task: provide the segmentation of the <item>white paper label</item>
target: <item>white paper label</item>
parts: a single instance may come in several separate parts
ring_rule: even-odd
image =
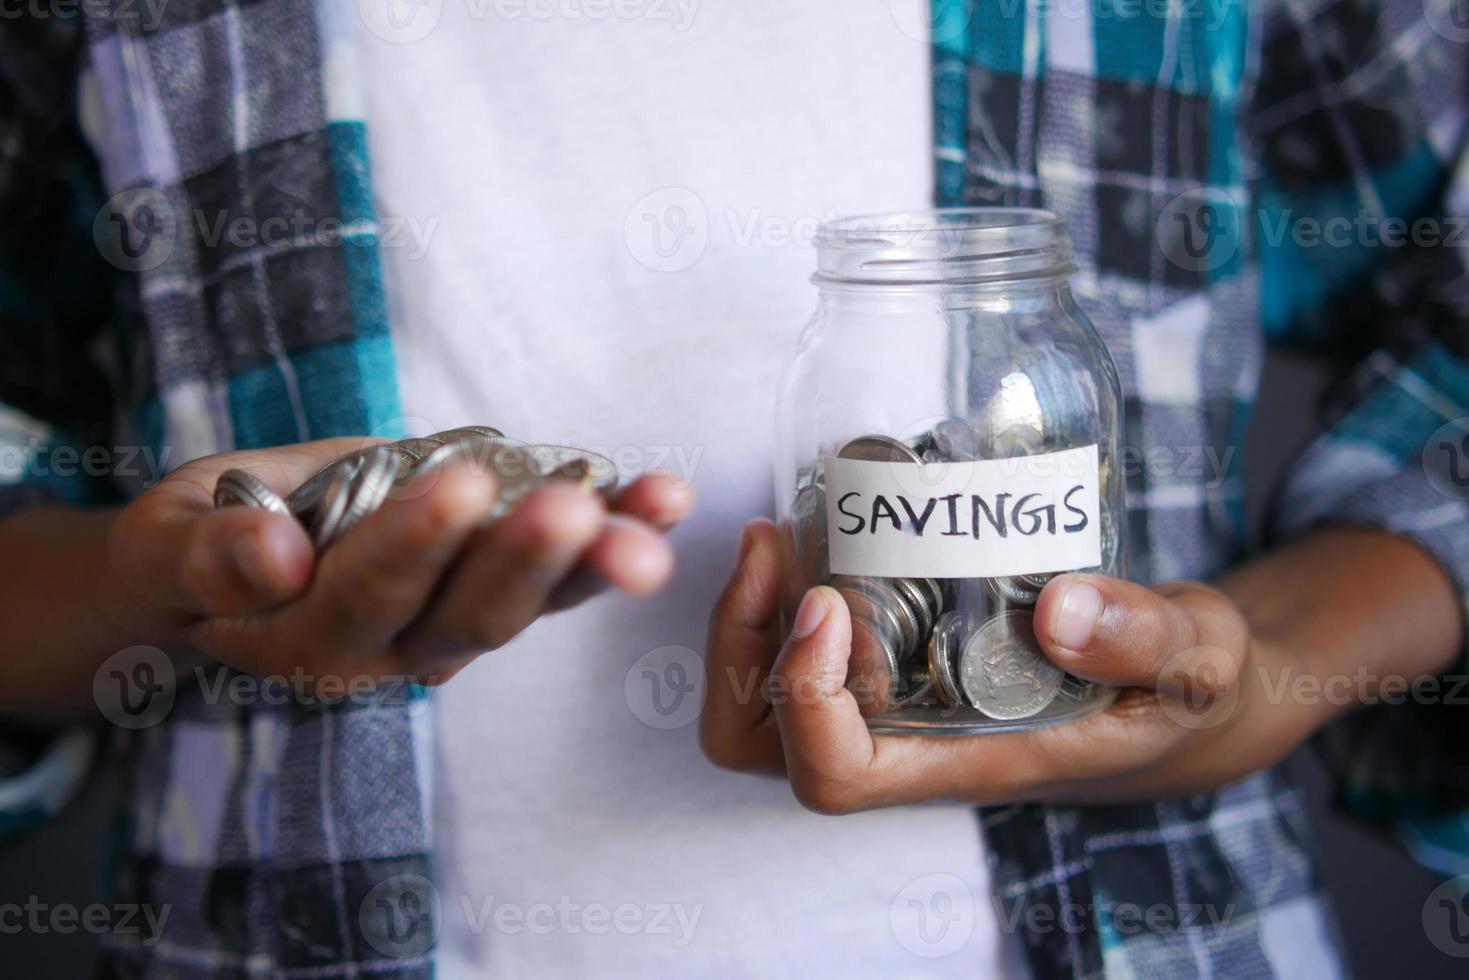
[[[1096,445],[1052,453],[1003,460],[927,463],[876,462],[828,457],[824,458],[830,568],[833,573],[849,575],[956,578],[991,577],[1072,570],[1098,565],[1101,560],[1098,458]]]

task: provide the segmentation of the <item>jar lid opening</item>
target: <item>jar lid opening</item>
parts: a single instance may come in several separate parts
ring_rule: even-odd
[[[843,217],[822,224],[813,240],[818,250],[817,282],[902,284],[983,282],[1069,275],[1074,270],[1069,261],[1070,242],[1063,219],[1052,212],[1038,208],[972,207]]]

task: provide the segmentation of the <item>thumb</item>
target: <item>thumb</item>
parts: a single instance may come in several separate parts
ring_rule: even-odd
[[[861,701],[876,694],[862,689],[874,679],[853,677],[855,692],[847,687],[849,663],[852,657],[853,627],[847,604],[839,593],[825,585],[807,591],[793,622],[789,638],[775,665],[772,696],[786,754],[787,768],[793,775],[821,779],[839,779],[868,767],[875,751],[872,737],[864,721]]]
[[[153,606],[181,618],[238,616],[264,611],[299,595],[310,581],[315,552],[306,531],[293,518],[266,510],[242,507],[174,512],[162,501],[148,501],[141,514],[125,514],[113,538],[113,564],[130,594],[144,594]]]

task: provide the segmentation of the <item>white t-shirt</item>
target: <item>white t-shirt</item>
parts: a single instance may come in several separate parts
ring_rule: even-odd
[[[438,693],[434,840],[446,977],[996,977],[1023,973],[991,903],[979,829],[970,807],[933,805],[827,818],[804,811],[783,781],[716,770],[700,753],[691,684],[699,675],[708,611],[731,569],[741,525],[770,511],[773,402],[779,373],[814,305],[812,229],[828,215],[927,206],[931,193],[929,54],[921,32],[924,0],[860,0],[823,4],[746,0],[525,0],[363,0],[370,149],[379,215],[391,236],[382,251],[405,409],[415,432],[485,422],[523,439],[601,448],[632,469],[663,467],[691,477],[699,497],[695,516],[676,533],[677,579],[657,598],[608,597],[539,623],[509,646],[481,659]]]

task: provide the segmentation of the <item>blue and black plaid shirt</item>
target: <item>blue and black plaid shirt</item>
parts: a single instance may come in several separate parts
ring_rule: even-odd
[[[1076,294],[1111,349],[1128,400],[1125,445],[1232,462],[1224,468],[1140,465],[1129,471],[1131,562],[1138,579],[1206,578],[1249,556],[1238,454],[1269,342],[1315,351],[1340,369],[1335,399],[1272,509],[1277,540],[1331,521],[1382,527],[1419,541],[1464,594],[1469,585],[1469,324],[1464,218],[1469,217],[1469,23],[1452,0],[1214,0],[934,0],[933,107],[940,204],[1039,204],[1064,215],[1076,247]],[[0,440],[39,458],[62,444],[168,447],[170,460],[338,434],[379,432],[399,414],[361,119],[351,119],[354,4],[340,0],[177,0],[140,29],[138,4],[109,0],[110,19],[0,22],[0,397]],[[429,814],[421,767],[432,732],[432,702],[414,691],[334,708],[212,706],[183,689],[167,721],[124,742],[131,779],[115,885],[122,899],[171,906],[165,941],[147,948],[115,938],[107,965],[115,975],[429,976],[433,953],[418,942],[395,950],[363,912],[386,883],[427,875]],[[1003,911],[1073,926],[1022,933],[1035,976],[1293,976],[1337,970],[1332,920],[1319,886],[1300,797],[1279,771],[1186,799],[1097,809],[1022,804],[978,813]],[[1410,703],[1363,709],[1322,734],[1346,803],[1447,876],[1469,871],[1469,762],[1461,705]],[[1,755],[0,826],[23,827],[64,803],[92,755],[83,736]],[[338,231],[247,248],[205,239],[180,214],[286,218],[304,212]],[[138,488],[15,465],[0,474],[7,503],[99,500]],[[1163,906],[1179,915],[1140,925],[1120,913]],[[100,261],[94,234],[114,236]]]

